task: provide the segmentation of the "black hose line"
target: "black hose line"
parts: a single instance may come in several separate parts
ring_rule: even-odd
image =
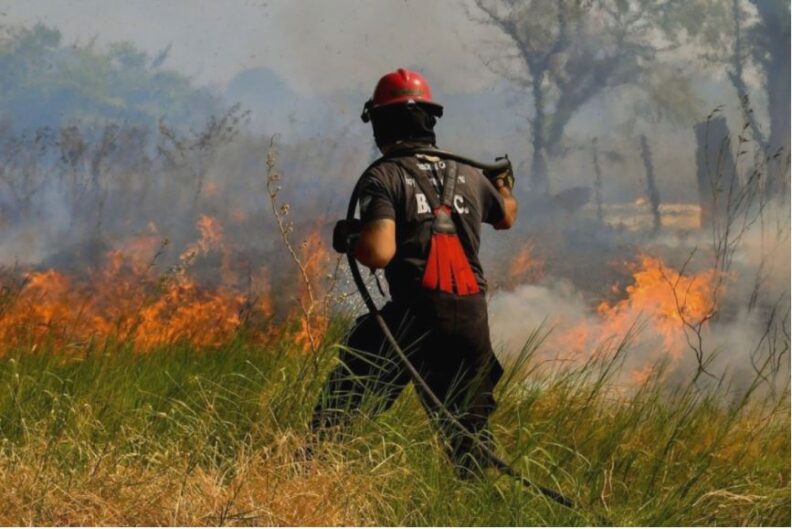
[[[434,148],[427,148],[415,147],[413,148],[407,148],[391,152],[374,162],[372,165],[376,164],[384,159],[407,155],[420,154],[435,156],[440,158],[452,160],[476,167],[484,171],[491,171],[495,172],[504,170],[511,166],[507,156],[500,157],[493,163],[487,163],[474,160],[458,154]]]
[[[432,403],[460,432],[473,440],[488,459],[490,463],[502,473],[519,481],[528,488],[536,489],[544,496],[564,506],[573,509],[577,508],[574,501],[555,490],[541,486],[529,480],[516,471],[501,459],[497,455],[462,424],[444,405],[431,389],[412,363],[408,359],[396,340],[372,298],[364,281],[355,258],[351,252],[347,254],[350,269],[355,284],[367,308],[378,324],[389,344],[394,350],[409,373],[414,383],[420,387]],[[433,149],[411,149],[390,153],[386,158],[408,154],[425,154],[458,161],[485,170],[499,171],[508,167],[509,161],[505,160],[491,164],[487,164],[472,160],[459,155]],[[359,187],[359,181],[352,193],[347,212],[347,220],[353,220],[358,203]]]

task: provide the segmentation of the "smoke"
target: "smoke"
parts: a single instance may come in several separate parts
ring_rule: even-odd
[[[380,75],[402,65],[420,70],[430,79],[437,99],[447,105],[446,117],[439,124],[439,140],[444,147],[487,159],[508,151],[524,177],[530,162],[530,90],[495,74],[487,67],[492,55],[509,55],[508,38],[494,27],[476,21],[481,16],[471,3],[392,1],[372,3],[351,0],[338,2],[236,2],[231,8],[212,2],[154,2],[114,3],[109,10],[102,2],[87,0],[63,5],[40,1],[9,4],[3,22],[10,25],[50,24],[62,30],[65,43],[90,44],[100,51],[116,40],[128,40],[153,57],[172,44],[164,65],[231,97],[229,104],[241,99],[246,107],[254,108],[256,130],[287,133],[291,118],[300,125],[301,140],[318,135],[335,136],[345,127],[356,127],[364,138],[369,131],[358,122],[359,109]],[[646,131],[658,170],[658,183],[663,201],[676,201],[686,198],[694,175],[691,125],[716,106],[730,102],[730,123],[741,123],[735,94],[725,77],[708,72],[694,74],[691,83],[697,90],[699,116],[687,114],[685,121],[646,121],[637,86],[604,91],[572,115],[557,159],[552,161],[552,187],[555,192],[573,186],[591,186],[594,180],[588,145],[597,136],[603,149],[603,191],[606,201],[632,201],[645,194],[637,143],[632,139]],[[56,112],[69,112],[67,99]],[[269,74],[254,78],[247,74],[264,71]]]
[[[490,309],[490,322],[494,348],[506,355],[519,354],[532,332],[541,327],[554,332],[564,332],[560,329],[593,319],[581,293],[568,281],[559,280],[548,285],[521,285],[513,291],[497,292],[493,295],[489,305]]]
[[[704,368],[702,383],[719,383],[722,379],[742,390],[759,378],[766,379],[765,389],[778,390],[789,378],[790,289],[789,214],[788,205],[772,203],[766,206],[761,215],[734,241],[734,252],[728,269],[717,271],[712,236],[705,230],[683,237],[669,233],[644,242],[642,249],[665,260],[643,260],[641,266],[630,266],[631,274],[619,287],[616,298],[606,296],[607,285],[596,293],[586,289],[578,277],[559,278],[552,269],[537,284],[522,284],[510,290],[496,290],[489,304],[493,344],[504,360],[516,357],[537,328],[547,335],[538,349],[540,358],[557,363],[582,365],[598,354],[613,354],[624,338],[628,338],[621,378],[622,382],[641,381],[654,366],[665,364],[667,380],[679,383],[689,381]]]
[[[18,157],[19,138],[0,125],[0,266],[43,270],[51,267],[81,275],[101,267],[109,250],[130,248],[141,236],[169,241],[154,267],[159,274],[179,265],[181,252],[199,237],[198,219],[209,215],[223,228],[225,254],[200,255],[193,266],[204,284],[215,285],[229,254],[234,262],[229,286],[241,292],[266,274],[278,310],[294,302],[295,266],[282,245],[280,227],[274,222],[265,177],[269,134],[285,131],[278,139],[281,201],[289,203],[289,229],[298,246],[305,240],[328,240],[333,220],[342,216],[355,179],[374,155],[370,129],[358,120],[360,105],[382,73],[403,65],[426,73],[447,112],[437,128],[440,146],[486,160],[508,151],[516,169],[522,216],[515,230],[503,234],[483,233],[483,261],[492,285],[491,318],[494,344],[505,355],[517,354],[534,328],[551,330],[540,351],[544,357],[584,363],[596,351],[615,346],[630,329],[636,329],[623,370],[625,379],[641,378],[648,367],[670,358],[671,375],[681,377],[696,371],[697,360],[688,340],[695,338],[668,308],[668,285],[659,280],[652,287],[665,305],[641,303],[629,289],[638,286],[642,255],[659,259],[669,271],[680,271],[693,248],[699,249],[683,276],[711,280],[713,238],[707,230],[699,230],[693,123],[725,101],[730,124],[741,123],[741,110],[727,79],[702,70],[692,79],[701,113],[682,120],[654,122],[640,109],[636,88],[607,90],[573,115],[550,164],[552,193],[595,185],[592,148],[595,136],[603,183],[604,219],[597,219],[595,204],[571,204],[561,196],[533,197],[526,190],[532,108],[527,89],[482,67],[482,50],[494,42],[502,45],[503,34],[471,20],[464,9],[449,9],[446,2],[274,3],[267,7],[137,3],[98,10],[88,1],[81,8],[35,4],[9,8],[12,23],[29,23],[44,9],[71,43],[99,32],[98,50],[111,35],[90,27],[94,20],[153,53],[175,43],[165,65],[195,75],[196,84],[210,84],[244,108],[223,116],[221,111],[201,126],[168,128],[168,116],[136,137],[128,123],[76,118],[67,124],[85,135],[79,149],[70,150],[56,130],[48,144],[25,143],[29,156]],[[718,293],[716,316],[701,327],[704,354],[718,353],[706,369],[716,374],[728,371],[743,386],[767,357],[787,366],[789,291],[789,206],[770,208],[742,234]],[[656,236],[647,234],[646,180],[636,139],[644,123],[655,165],[664,227]],[[529,243],[538,267],[510,267],[518,251]],[[52,113],[68,115],[71,103],[56,97]],[[196,106],[182,103],[180,112],[193,116]],[[152,6],[172,16],[151,18]],[[253,127],[244,113],[248,106],[254,110]],[[116,100],[113,92],[91,108]],[[161,81],[173,73],[166,70],[152,75]],[[530,279],[509,269],[530,269]],[[84,10],[98,11],[102,16],[85,18]]]

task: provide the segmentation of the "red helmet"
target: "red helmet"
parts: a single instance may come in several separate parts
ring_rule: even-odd
[[[377,84],[372,97],[366,102],[361,118],[364,122],[369,122],[371,110],[388,105],[399,104],[421,104],[425,106],[436,116],[442,116],[443,107],[432,101],[431,89],[428,82],[420,73],[401,68],[382,77]]]

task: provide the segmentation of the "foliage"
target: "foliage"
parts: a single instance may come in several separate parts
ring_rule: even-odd
[[[476,0],[476,5],[483,16],[478,18],[482,23],[497,27],[506,37],[507,46],[497,50],[484,62],[495,72],[530,90],[534,111],[531,119],[533,155],[531,175],[535,188],[540,191],[547,189],[547,172],[545,156],[558,156],[562,151],[565,130],[572,119],[585,105],[615,88],[629,86],[642,88],[653,112],[674,117],[682,116],[696,102],[688,85],[688,76],[679,68],[664,63],[659,59],[678,46],[675,31],[663,29],[669,4],[642,0],[573,0],[517,2],[510,0]]]
[[[790,133],[789,117],[790,109],[790,4],[783,0],[699,0],[695,2],[678,2],[669,13],[663,28],[673,32],[703,59],[702,66],[725,72],[741,102],[744,119],[749,123],[751,135],[764,152],[758,163],[768,165],[768,195],[785,195],[788,188]],[[755,113],[754,101],[764,103],[768,120],[760,120]]]
[[[167,55],[167,49],[153,59],[129,42],[111,44],[106,51],[98,50],[92,41],[84,45],[64,43],[59,30],[38,24],[30,28],[0,28],[0,123],[4,119],[17,129],[56,127],[74,120],[109,120],[153,127],[162,116],[177,125],[192,125],[203,121],[220,107],[217,98],[205,89],[194,88],[186,77],[160,67]]]

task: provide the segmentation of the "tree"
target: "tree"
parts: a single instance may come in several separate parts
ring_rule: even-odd
[[[549,188],[547,158],[558,154],[566,127],[578,110],[607,89],[637,81],[662,49],[674,46],[656,31],[656,20],[663,7],[647,0],[528,0],[473,0],[483,16],[479,22],[497,27],[507,38],[509,53],[500,48],[486,63],[493,71],[530,90],[533,106],[531,129],[532,156],[530,176],[533,191],[545,195]]]
[[[787,0],[706,0],[708,1],[683,3],[671,13],[680,27],[684,27],[688,34],[688,40],[699,49],[703,58],[716,69],[724,69],[741,102],[744,118],[751,131],[751,135],[767,160],[767,178],[765,188],[768,195],[785,194],[789,162],[790,141],[790,8]],[[758,89],[765,93],[767,117],[766,121],[760,119],[754,109],[753,102]]]
[[[32,27],[0,28],[0,119],[8,120],[16,131],[24,129],[31,130],[46,126],[56,128],[73,120],[122,121],[155,129],[160,118],[184,127],[197,126],[221,110],[222,104],[208,89],[194,87],[184,75],[160,67],[167,56],[167,48],[153,59],[130,43],[114,43],[105,50],[95,49],[93,42],[71,45],[64,43],[58,30],[39,24]]]
[[[751,0],[761,20],[748,33],[750,40],[750,52],[754,62],[763,71],[763,82],[767,97],[770,130],[767,145],[767,152],[770,158],[767,189],[769,193],[787,194],[786,180],[789,164],[790,142],[790,3],[786,0]]]

